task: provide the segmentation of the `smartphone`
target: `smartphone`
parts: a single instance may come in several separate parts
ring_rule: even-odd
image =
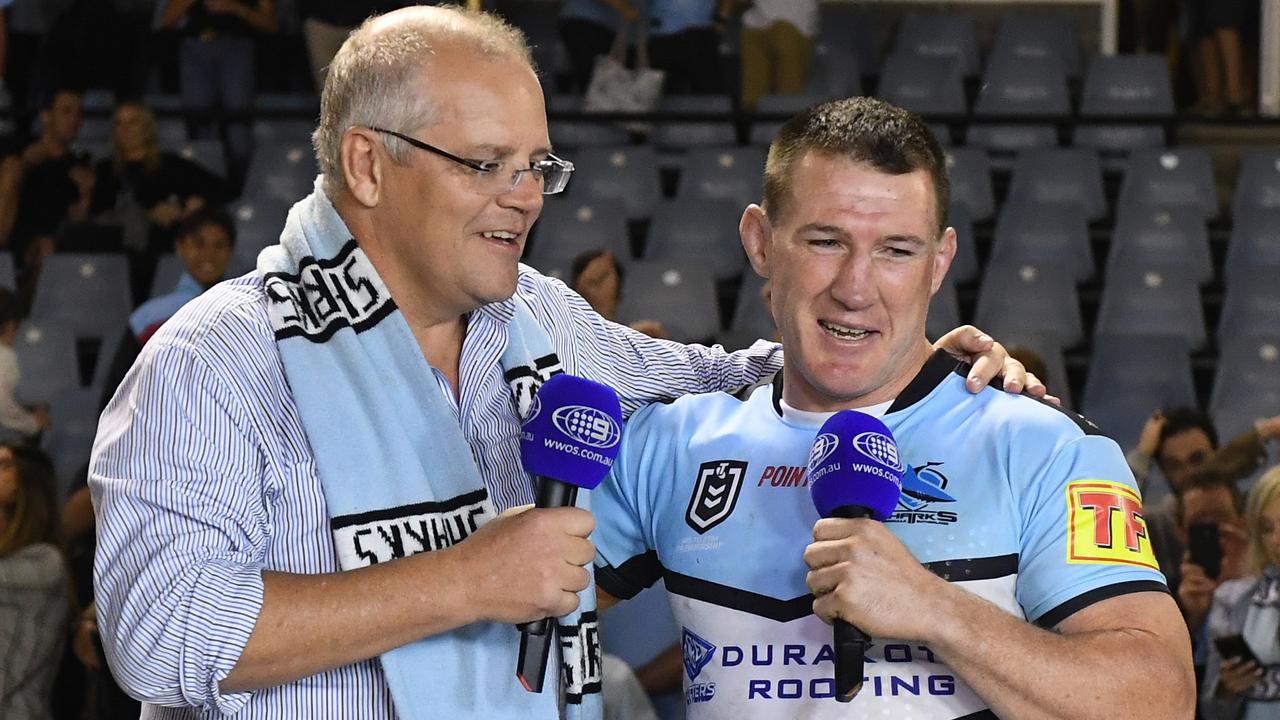
[[[1220,542],[1218,526],[1216,522],[1203,522],[1190,525],[1188,529],[1188,548],[1191,561],[1203,569],[1207,577],[1217,580],[1221,572],[1222,551]]]
[[[1240,658],[1252,661],[1261,668],[1261,664],[1244,639],[1242,635],[1238,634],[1230,636],[1215,638],[1214,644],[1223,658]]]

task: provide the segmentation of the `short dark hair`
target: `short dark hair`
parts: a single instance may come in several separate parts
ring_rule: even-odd
[[[1165,422],[1160,435],[1158,449],[1169,438],[1189,430],[1198,429],[1204,432],[1208,438],[1211,445],[1215,450],[1218,446],[1218,434],[1210,418],[1203,412],[1197,408],[1189,406],[1180,406],[1163,409]]]
[[[41,112],[52,110],[57,98],[61,95],[68,94],[83,98],[85,91],[81,88],[68,85],[59,85],[49,89],[41,95],[38,108]]]
[[[1244,515],[1245,498],[1232,479],[1211,467],[1206,467],[1193,471],[1188,475],[1185,486],[1179,492],[1175,493],[1175,520],[1178,525],[1182,525],[1185,518],[1185,496],[1188,491],[1195,489],[1206,491],[1221,487],[1227,490],[1230,494],[1232,505],[1240,516]]]
[[[929,173],[934,187],[936,219],[940,233],[946,226],[950,192],[945,155],[938,141],[921,118],[904,109],[872,97],[853,97],[816,105],[789,119],[778,132],[769,149],[763,181],[763,202],[765,210],[778,218],[785,213],[790,197],[791,166],[807,152],[812,151],[834,156],[846,156],[853,160],[869,164],[878,171],[899,175],[924,169]]]
[[[175,238],[177,243],[195,234],[207,225],[215,225],[221,228],[227,235],[233,248],[236,242],[236,232],[234,223],[229,213],[221,207],[216,205],[205,205],[187,215],[177,227]]]
[[[624,277],[624,271],[622,266],[608,250],[599,249],[585,251],[574,258],[571,264],[569,287],[576,288],[580,276],[585,270],[587,265],[594,260],[607,254],[613,257],[615,270],[621,287]]]
[[[0,288],[0,328],[10,322],[20,322],[22,318],[22,304],[16,293],[5,288]]]

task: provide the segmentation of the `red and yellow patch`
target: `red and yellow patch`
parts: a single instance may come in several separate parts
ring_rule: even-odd
[[[1090,479],[1074,481],[1067,485],[1068,517],[1068,562],[1075,564],[1124,564],[1159,569],[1151,545],[1139,495],[1128,485],[1111,481]]]

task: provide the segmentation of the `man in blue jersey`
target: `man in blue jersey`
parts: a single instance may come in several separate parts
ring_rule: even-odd
[[[796,116],[781,129],[768,154],[762,206],[748,206],[739,228],[753,268],[772,283],[771,307],[786,348],[783,371],[769,384],[737,395],[710,393],[647,408],[632,417],[610,478],[593,495],[598,586],[609,603],[664,578],[682,636],[687,714],[689,718],[896,717],[929,718],[1031,717],[1190,717],[1194,691],[1186,632],[1152,555],[1136,487],[1119,448],[1080,417],[1033,399],[994,391],[966,393],[962,365],[932,350],[924,335],[927,307],[955,256],[955,232],[944,224],[949,191],[941,149],[919,118],[873,98],[857,98],[825,104]],[[803,471],[816,431],[832,412],[850,408],[880,416],[896,436],[907,472],[899,505],[889,522],[817,518]],[[864,687],[850,706],[835,702],[830,626],[839,617],[870,633]]]

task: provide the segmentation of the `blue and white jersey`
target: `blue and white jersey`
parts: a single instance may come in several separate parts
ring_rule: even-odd
[[[624,599],[663,577],[682,636],[688,718],[936,718],[991,717],[986,704],[942,660],[920,642],[875,638],[867,654],[864,688],[850,706],[834,701],[832,628],[813,615],[803,554],[818,519],[803,470],[820,423],[800,424],[781,412],[781,375],[743,400],[724,393],[687,396],[670,404],[650,406],[632,417],[611,475],[593,494],[598,586]],[[965,389],[964,367],[939,352],[881,418],[896,436],[908,472],[890,528],[927,568],[1017,616],[1048,628],[1091,603],[1126,593],[1167,589],[1151,552],[1136,486],[1119,447],[1076,416],[1033,399],[988,389],[974,396]]]

